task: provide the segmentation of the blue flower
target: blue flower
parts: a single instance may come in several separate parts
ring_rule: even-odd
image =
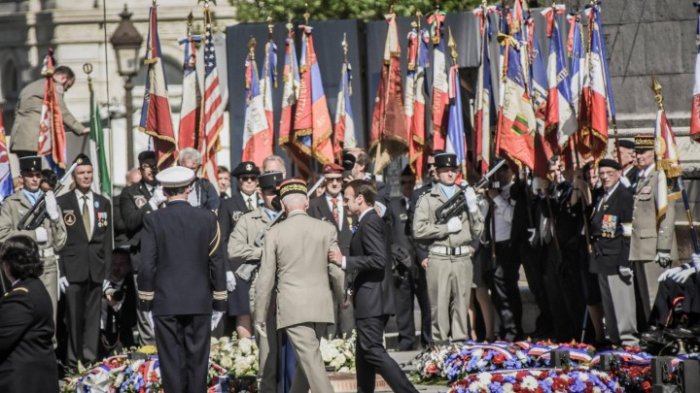
[[[489,392],[494,393],[502,393],[503,391],[503,386],[499,383],[495,382],[497,383],[492,383],[488,384]]]

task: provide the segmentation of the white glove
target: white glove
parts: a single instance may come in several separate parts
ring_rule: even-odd
[[[255,324],[255,329],[259,336],[263,338],[267,338],[267,335],[265,326],[261,324]]]
[[[35,235],[37,244],[38,243],[46,243],[48,240],[48,234],[47,230],[43,227],[39,227],[35,229]]]
[[[473,187],[467,187],[464,192],[465,197],[467,206],[470,213],[475,213],[478,209],[477,197]]]
[[[657,280],[658,282],[662,282],[668,279],[673,279],[673,276],[685,268],[682,266],[678,266],[680,267],[676,267],[669,269],[666,270],[660,274]]]
[[[48,191],[45,195],[45,203],[46,211],[50,219],[54,221],[59,218],[59,214],[56,197],[53,191]]]
[[[163,190],[162,186],[157,186],[154,190],[153,194],[150,200],[149,199],[149,203],[154,210],[157,210],[159,205],[167,201],[167,198],[164,193]]]
[[[451,217],[447,223],[448,234],[449,233],[456,233],[461,231],[462,229],[462,223],[460,219],[461,218],[455,217]]]
[[[671,256],[669,252],[662,251],[658,251],[655,257],[655,262],[659,264],[664,267],[670,266],[671,262]]]
[[[688,265],[684,265],[678,268],[668,269],[674,271],[670,276],[671,279],[678,283],[686,283],[687,279],[697,273],[697,267],[692,266]],[[675,269],[680,269],[676,271]]]
[[[66,277],[65,276],[61,276],[59,279],[59,288],[61,293],[65,294],[68,287],[69,287],[69,283]]]
[[[228,292],[232,292],[235,290],[236,286],[236,281],[234,273],[231,271],[227,271],[226,274],[226,287]]]
[[[149,311],[147,315],[148,321],[152,329],[156,329],[155,328],[154,322],[153,315],[152,311]]]
[[[213,311],[212,315],[211,326],[211,331],[214,331],[218,325],[223,316],[224,313],[221,311]]]
[[[618,266],[618,270],[620,277],[625,278],[630,278],[634,276],[632,269],[628,267],[624,267],[620,266],[619,268]]]
[[[700,265],[700,254],[696,254],[694,252],[691,256],[692,262],[692,264],[696,266],[699,265]]]

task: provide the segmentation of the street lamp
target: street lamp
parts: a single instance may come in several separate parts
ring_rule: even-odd
[[[128,170],[132,169],[134,164],[133,129],[133,103],[132,92],[134,85],[131,79],[138,74],[140,68],[139,53],[143,40],[143,38],[136,28],[131,20],[132,13],[128,11],[126,3],[124,9],[120,14],[121,20],[110,41],[116,54],[118,71],[119,75],[123,77],[125,81],[124,87],[126,94],[125,99],[126,119],[127,141],[127,160]]]

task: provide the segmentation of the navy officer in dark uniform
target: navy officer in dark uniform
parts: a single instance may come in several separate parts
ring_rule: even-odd
[[[184,167],[175,166],[160,172],[156,178],[162,185],[168,201],[166,206],[146,216],[141,241],[141,262],[138,280],[139,305],[142,310],[151,312],[155,330],[164,390],[168,392],[187,392],[198,393],[206,391],[211,331],[218,323],[226,306],[226,274],[220,246],[220,230],[216,217],[206,210],[193,207],[187,201],[195,175],[193,171]],[[181,286],[187,284],[186,290]]]

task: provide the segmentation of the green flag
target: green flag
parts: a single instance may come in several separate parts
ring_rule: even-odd
[[[108,197],[112,195],[112,186],[109,173],[109,169],[107,162],[100,112],[94,97],[94,94],[91,90],[90,103],[90,150],[89,154],[93,167],[94,174],[92,190]]]

